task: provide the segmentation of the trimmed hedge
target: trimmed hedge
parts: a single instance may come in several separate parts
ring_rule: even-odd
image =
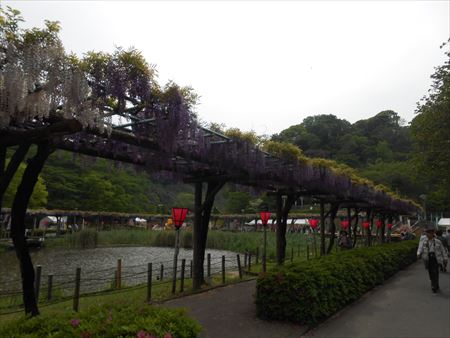
[[[200,325],[194,320],[187,317],[184,310],[155,307],[144,304],[122,304],[95,306],[78,313],[68,311],[55,315],[42,315],[31,318],[24,317],[7,323],[0,328],[0,337],[22,338],[45,337],[84,337],[97,338],[106,337],[175,338],[196,338],[201,329]]]
[[[265,274],[261,274],[258,279],[256,297],[257,314],[260,318],[267,319],[285,320],[308,325],[314,324],[324,320],[348,304],[356,300],[369,290],[378,285],[401,269],[413,263],[416,259],[417,241],[406,241],[406,242],[386,244],[374,247],[354,249],[300,263],[292,263]]]

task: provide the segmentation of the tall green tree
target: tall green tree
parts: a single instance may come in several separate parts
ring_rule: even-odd
[[[421,174],[429,179],[429,183],[432,188],[428,197],[429,202],[436,204],[434,208],[444,207],[450,210],[450,50],[445,53],[447,59],[443,65],[436,67],[434,74],[431,76],[432,80],[432,85],[428,95],[423,98],[418,104],[417,115],[413,120],[411,124],[411,130],[414,142],[414,156],[416,163],[420,169]],[[442,46],[449,47],[448,43]]]
[[[227,194],[226,207],[226,211],[229,213],[233,214],[240,213],[244,210],[245,211],[249,206],[251,198],[250,194],[246,192],[236,191],[232,191]]]

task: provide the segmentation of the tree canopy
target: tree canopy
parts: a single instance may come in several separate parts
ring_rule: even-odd
[[[448,209],[450,204],[450,51],[447,50],[445,54],[447,58],[444,64],[437,67],[431,77],[433,82],[429,94],[422,99],[418,104],[417,115],[413,120],[411,124],[411,130],[414,142],[414,159],[422,175],[427,179],[428,183],[431,187],[428,197],[431,203],[435,204],[439,207]],[[442,46],[448,47],[448,43]]]

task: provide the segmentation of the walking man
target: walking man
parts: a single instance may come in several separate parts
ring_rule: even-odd
[[[435,231],[434,227],[431,227],[426,230],[426,238],[418,249],[417,254],[418,258],[422,257],[425,263],[425,265],[429,273],[429,277],[431,281],[432,290],[435,294],[439,289],[439,265],[444,264],[444,260],[446,263],[447,257],[445,257],[443,245],[440,240],[435,238]]]

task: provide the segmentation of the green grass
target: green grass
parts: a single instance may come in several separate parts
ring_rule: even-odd
[[[87,295],[80,296],[80,310],[88,310],[92,307],[103,306],[120,303],[142,303],[146,302],[147,296],[147,285],[142,285],[103,292]],[[172,285],[171,281],[158,282],[154,281],[152,288],[152,303],[158,303],[176,297],[192,294],[192,279],[189,278],[184,281],[184,293],[180,292],[181,281],[177,281],[177,289],[175,294],[172,294]],[[41,313],[45,315],[57,315],[62,312],[73,312],[73,298],[60,299],[56,298],[50,304],[45,301],[43,296],[39,305]],[[11,310],[15,312],[13,313],[0,315],[0,326],[4,323],[20,318],[23,314],[22,310],[18,309],[17,306]],[[204,286],[202,290],[205,290],[222,285],[222,278],[221,274],[216,274],[211,277],[210,284]],[[226,274],[226,285],[241,281],[237,271],[233,271]],[[244,273],[243,280],[253,279],[255,274],[248,274]],[[18,306],[21,302],[21,297],[17,297]]]

